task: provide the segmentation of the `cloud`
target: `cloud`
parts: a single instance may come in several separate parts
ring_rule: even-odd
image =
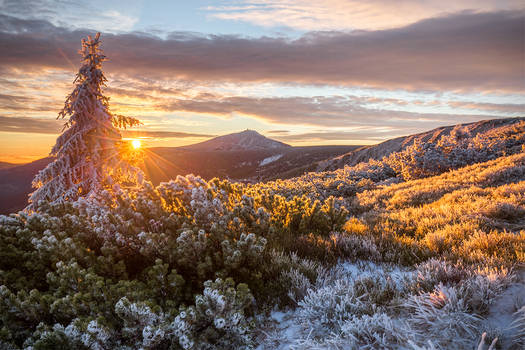
[[[36,118],[20,117],[10,117],[0,116],[0,131],[3,132],[31,133],[48,134],[59,134],[63,127],[64,122],[59,120],[51,119]]]
[[[400,28],[387,30],[343,32],[311,32],[295,40],[283,38],[249,38],[227,35],[214,35],[206,36],[184,32],[171,33],[166,40],[143,33],[103,34],[103,47],[110,60],[106,65],[107,74],[124,74],[156,80],[181,80],[200,81],[202,85],[214,82],[265,82],[378,87],[386,89],[504,91],[523,92],[523,67],[524,11],[489,13],[464,13],[426,20]],[[68,30],[40,20],[23,20],[0,15],[0,68],[34,69],[49,67],[75,71],[76,62],[79,39],[87,34],[86,30]]]
[[[2,112],[11,111],[22,111],[26,112],[30,111],[47,112],[55,112],[59,110],[60,106],[57,101],[48,99],[45,101],[41,99],[29,96],[16,95],[4,94],[0,94],[0,109]]]
[[[214,137],[212,133],[200,133],[169,131],[178,128],[175,116],[187,115],[230,120],[237,117],[256,119],[266,124],[273,125],[275,129],[267,132],[276,137],[286,136],[295,137],[291,131],[297,127],[338,129],[346,133],[358,129],[362,138],[370,130],[379,138],[383,139],[397,135],[394,131],[402,129],[416,132],[440,126],[508,116],[518,116],[524,106],[520,104],[499,104],[462,101],[408,100],[408,102],[392,98],[347,95],[343,96],[287,97],[265,97],[234,95],[223,95],[219,92],[183,94],[178,88],[170,89],[160,89],[162,93],[146,94],[147,86],[137,83],[127,83],[121,80],[120,85],[128,85],[125,89],[115,88],[110,90],[112,110],[121,113],[127,108],[130,114],[144,121],[145,127],[141,130],[132,129],[124,133],[125,137],[178,138],[202,137]],[[56,115],[59,105],[55,111],[52,104],[38,112],[48,99],[37,96],[24,96],[0,94],[0,107],[7,116],[0,120],[0,130],[14,132],[58,133],[62,123],[56,120],[39,118],[49,109],[49,117]],[[417,112],[402,109],[409,105],[417,105]],[[328,140],[336,134],[317,134]],[[22,112],[26,117],[15,117]],[[313,133],[304,137],[315,137]],[[185,130],[189,126],[185,120]],[[27,130],[22,128],[27,125]]]
[[[398,27],[410,24],[427,18],[474,9],[480,11],[497,11],[523,8],[523,3],[518,0],[503,1],[499,0],[457,0],[452,2],[440,1],[400,0],[396,1],[388,0],[271,0],[264,1],[255,0],[246,0],[242,1],[230,1],[227,5],[217,6],[210,6],[206,8],[210,17],[228,20],[242,21],[266,27],[281,26],[310,31],[315,30],[337,30],[360,29],[374,30]]]
[[[479,103],[459,101],[454,101],[448,103],[451,107],[458,108],[489,111],[496,112],[517,113],[515,114],[525,115],[525,104],[505,104],[483,103]]]
[[[178,132],[174,131],[166,131],[146,130],[142,130],[134,131],[130,130],[126,130],[122,132],[123,137],[130,138],[146,137],[149,138],[209,138],[217,136],[217,135],[206,134],[196,133]]]
[[[279,141],[286,142],[305,142],[309,143],[323,141],[345,141],[350,142],[356,140],[360,140],[375,141],[379,142],[384,140],[384,135],[380,132],[371,128],[367,130],[348,131],[332,132],[315,132],[296,134],[276,137]],[[410,131],[404,130],[391,130],[389,135],[398,135],[399,133],[404,134],[410,133]]]
[[[0,116],[0,132],[32,133],[45,134],[51,134],[56,135],[60,134],[64,125],[64,121],[60,120],[40,118],[20,117],[10,117]],[[193,133],[170,131],[144,130],[122,130],[122,136],[128,138],[138,137],[157,138],[208,138],[216,136],[216,135],[198,133]]]
[[[447,125],[484,119],[498,118],[497,115],[430,113],[419,113],[396,110],[381,109],[367,106],[369,99],[352,96],[321,96],[312,98],[306,97],[266,97],[262,98],[241,96],[226,97],[208,94],[189,99],[172,99],[165,103],[157,105],[155,109],[170,112],[189,112],[226,117],[237,114],[252,117],[274,125],[321,127],[337,128],[362,127],[403,127],[407,128],[416,127],[422,130],[440,125]]]
[[[93,5],[86,1],[52,0],[2,0],[2,13],[22,19],[36,19],[45,20],[55,25],[60,26],[76,28],[94,28],[107,32],[115,32],[130,31],[139,19],[135,16],[121,13],[121,12],[111,8],[111,2],[107,2],[103,4]],[[130,0],[126,9],[130,11]]]
[[[163,39],[145,33],[103,34],[103,47],[110,60],[103,66],[111,84],[105,92],[111,97],[111,111],[145,118],[144,131],[125,133],[126,137],[178,138],[212,137],[215,130],[225,130],[225,124],[216,129],[220,122],[205,117],[229,118],[229,123],[256,119],[275,129],[267,133],[285,142],[309,142],[361,139],[375,141],[441,126],[523,113],[524,106],[518,98],[523,92],[523,12],[499,12],[495,13],[464,13],[426,20],[397,29],[347,32],[312,32],[294,40],[286,38],[254,38],[226,35],[206,36],[194,33],[176,32]],[[58,134],[63,122],[41,117],[54,116],[62,107],[64,98],[72,89],[72,79],[78,68],[79,39],[92,32],[81,29],[64,29],[45,20],[24,19],[0,15],[0,108],[0,131]],[[465,101],[450,101],[442,91],[496,91],[515,93],[508,96],[451,94],[453,98],[465,96]],[[417,92],[363,89],[369,96],[353,96],[355,86],[388,89],[411,89]],[[302,84],[301,92],[310,96],[313,91],[329,95],[309,97],[290,96],[290,91]],[[210,126],[203,129],[190,129],[189,122],[194,119]],[[168,131],[183,124],[186,131],[204,131],[200,133]],[[336,86],[328,89],[310,86],[324,84]],[[284,97],[271,97],[285,88]],[[425,94],[425,90],[439,91],[437,94]],[[487,103],[492,101],[507,101],[512,103]],[[302,134],[292,133],[299,126]]]
[[[350,96],[280,97],[224,96],[219,94],[203,93],[188,98],[169,95],[165,97],[152,97],[147,100],[148,106],[143,108],[164,115],[182,113],[190,113],[210,116],[227,120],[233,116],[242,116],[257,119],[271,125],[282,125],[286,127],[297,126],[320,128],[349,128],[370,129],[377,133],[379,128],[385,129],[389,132],[395,129],[403,128],[407,129],[414,128],[420,131],[438,126],[502,117],[507,115],[509,106],[520,106],[518,105],[502,105],[502,110],[497,109],[497,104],[462,102],[450,102],[457,108],[463,108],[469,112],[460,114],[428,112],[422,113],[381,108],[376,106],[378,100],[373,98]],[[20,117],[3,117],[0,121],[0,130],[6,131],[52,133],[59,133],[61,122],[49,119]],[[193,133],[159,130],[159,125],[166,123],[167,128],[171,121],[160,116],[143,119],[138,115],[139,119],[148,120],[146,129],[140,130],[130,130],[125,132],[124,137],[181,138],[188,137],[213,137],[208,133]],[[289,131],[285,129],[276,129],[268,133],[278,136],[286,136]],[[31,99],[21,99],[25,103],[32,106]],[[117,100],[122,97],[118,95],[112,96]],[[387,137],[379,132],[379,138]],[[23,112],[34,111],[32,107]],[[125,92],[125,97],[134,93]],[[2,105],[2,95],[0,95],[0,105]],[[27,130],[22,129],[27,124]]]
[[[266,132],[267,134],[276,135],[285,135],[290,133],[290,131],[288,130],[271,130]]]

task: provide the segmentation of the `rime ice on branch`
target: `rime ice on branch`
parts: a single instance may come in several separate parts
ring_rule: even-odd
[[[30,196],[28,210],[34,210],[40,200],[55,202],[71,201],[116,183],[135,183],[141,171],[125,159],[123,143],[118,128],[124,128],[141,124],[137,119],[114,114],[109,111],[109,98],[103,95],[102,89],[106,86],[106,78],[102,70],[102,62],[106,60],[100,48],[100,32],[93,38],[89,35],[87,39],[82,39],[82,47],[79,52],[82,57],[82,65],[79,70],[74,81],[76,85],[74,91],[67,97],[63,110],[58,114],[58,119],[67,118],[63,132],[58,138],[50,154],[56,159],[36,175],[32,184],[36,189]]]

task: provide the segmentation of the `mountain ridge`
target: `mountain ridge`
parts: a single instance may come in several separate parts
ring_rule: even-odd
[[[2,169],[11,168],[20,165],[18,164],[6,162],[0,162],[0,169]]]
[[[291,148],[292,146],[276,140],[271,139],[262,135],[254,130],[247,129],[241,132],[233,133],[216,137],[206,141],[186,146],[178,147],[182,149],[204,151],[228,151],[251,150],[276,149],[285,148]]]
[[[435,142],[444,136],[454,133],[458,133],[462,134],[466,137],[474,137],[478,134],[496,128],[517,123],[521,121],[525,121],[525,117],[514,117],[510,118],[489,119],[473,122],[440,127],[424,132],[390,139],[375,145],[367,145],[350,152],[318,163],[316,171],[328,171],[342,168],[345,166],[353,166],[371,159],[379,160],[384,157],[396,152],[400,152],[412,144],[417,139],[423,142]]]

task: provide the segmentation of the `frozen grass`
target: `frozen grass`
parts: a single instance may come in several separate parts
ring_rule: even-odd
[[[476,268],[434,259],[413,268],[403,268],[393,265],[368,262],[340,263],[320,274],[314,284],[310,283],[303,299],[298,302],[297,308],[284,313],[276,320],[279,324],[261,340],[260,349],[436,349],[473,349],[480,345],[482,349],[490,348],[490,343],[499,335],[493,331],[481,338],[480,330],[491,328],[485,317],[494,302],[514,280],[514,276],[508,269],[490,267]],[[525,308],[515,314],[516,321],[512,325],[514,330],[510,333],[513,339],[522,339]]]
[[[466,349],[498,347],[515,350],[523,346],[524,319],[523,298],[512,298],[524,290],[520,267],[525,260],[525,154],[520,153],[472,165],[427,178],[401,182],[384,161],[284,181],[247,185],[216,179],[209,181],[193,176],[180,177],[154,188],[149,182],[130,191],[115,187],[95,197],[61,205],[41,203],[36,213],[0,217],[0,285],[0,345],[41,349],[94,347],[168,349],[173,345],[191,349],[225,349],[257,346],[261,349]]]
[[[514,319],[511,325],[511,329],[512,329],[514,334],[512,338],[513,342],[518,346],[525,347],[525,305],[518,310],[514,313]]]

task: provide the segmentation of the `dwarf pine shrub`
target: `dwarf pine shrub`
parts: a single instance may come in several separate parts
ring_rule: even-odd
[[[492,135],[463,143],[467,158],[451,156],[446,168],[433,169],[429,159],[406,164],[417,167],[414,180],[405,181],[387,158],[329,172],[312,173],[298,178],[249,185],[218,179],[207,181],[191,174],[154,187],[149,181],[131,189],[114,183],[95,195],[61,203],[35,202],[33,211],[0,216],[0,347],[8,349],[223,349],[255,347],[264,334],[259,330],[273,310],[287,311],[297,338],[291,340],[284,330],[273,339],[296,349],[357,348],[471,348],[479,343],[479,329],[497,299],[513,279],[509,271],[525,261],[525,229],[523,225],[525,173],[525,154],[514,152],[522,141],[519,127],[502,135]],[[468,153],[495,144],[497,158],[479,163],[487,153]],[[454,152],[451,140],[429,148],[437,155]],[[522,313],[517,313],[512,328],[518,343],[522,326]],[[510,155],[502,156],[506,146]]]

